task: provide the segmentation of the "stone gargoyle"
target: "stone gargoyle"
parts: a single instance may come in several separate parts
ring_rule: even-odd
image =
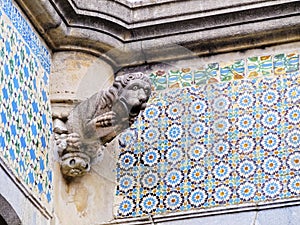
[[[58,154],[60,158],[60,162],[62,174],[67,177],[72,177],[81,176],[85,174],[90,170],[90,166],[92,162],[103,154],[103,149],[107,143],[111,141],[119,134],[131,125],[137,117],[142,109],[144,110],[151,93],[151,83],[148,77],[142,73],[131,73],[116,77],[112,87],[106,90],[102,90],[92,96],[79,104],[73,109],[65,122],[58,119],[54,120],[54,130],[56,143],[58,147]]]

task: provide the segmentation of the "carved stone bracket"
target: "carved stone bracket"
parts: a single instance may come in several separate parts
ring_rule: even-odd
[[[103,155],[103,150],[106,144],[111,141],[119,134],[129,127],[134,121],[142,110],[146,109],[146,105],[151,93],[151,83],[147,76],[142,73],[131,73],[116,77],[112,87],[106,90],[102,90],[92,96],[79,104],[72,110],[66,121],[63,121],[58,118],[54,119],[54,130],[56,143],[60,160],[62,174],[67,177],[73,177],[82,176],[89,171],[92,163]]]

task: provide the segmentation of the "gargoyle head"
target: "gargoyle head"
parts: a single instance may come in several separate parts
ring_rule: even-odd
[[[116,113],[125,112],[127,111],[127,115],[132,118],[138,116],[139,112],[146,108],[146,104],[151,94],[151,82],[147,76],[142,73],[131,73],[116,77],[114,82],[113,87],[117,87],[118,91],[118,99],[114,104],[113,108]],[[118,103],[121,103],[121,108],[117,108],[120,107]]]
[[[99,158],[99,151],[102,156],[102,150],[101,146],[104,146],[115,138],[119,134],[131,125],[139,114],[141,110],[144,110],[151,93],[151,83],[149,78],[142,73],[131,73],[121,76],[116,76],[113,86],[106,90],[102,90],[79,104],[73,109],[68,118],[66,124],[62,123],[55,127],[57,145],[59,150],[61,169],[62,173],[68,178],[82,176],[90,170],[90,164]]]

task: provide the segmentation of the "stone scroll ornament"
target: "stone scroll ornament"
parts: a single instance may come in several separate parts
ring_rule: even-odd
[[[142,110],[146,109],[146,105],[151,93],[151,83],[149,78],[142,73],[131,73],[116,77],[112,87],[106,90],[102,90],[92,96],[79,104],[73,109],[68,117],[66,123],[58,119],[54,119],[54,130],[56,143],[58,147],[58,153],[60,160],[62,174],[67,177],[73,177],[82,176],[90,170],[90,165],[103,154],[103,150],[107,144],[111,141],[119,134],[131,125]]]

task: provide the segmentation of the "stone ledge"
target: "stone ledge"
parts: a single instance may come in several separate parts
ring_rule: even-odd
[[[89,2],[78,0],[61,1],[15,0],[26,14],[53,51],[60,51],[65,50],[86,52],[102,58],[115,67],[144,64],[146,62],[158,62],[167,58],[168,60],[185,58],[190,56],[174,54],[167,49],[169,44],[178,44],[199,56],[217,54],[223,52],[236,51],[255,47],[275,45],[279,43],[287,43],[300,40],[299,1],[247,1],[242,4],[237,1],[231,1],[231,5],[223,1],[217,5],[211,1],[200,4],[196,1],[158,1],[146,7],[142,5],[131,8],[126,6],[126,1],[95,1]],[[137,1],[129,4],[139,4]]]
[[[217,221],[215,216],[220,216],[224,215],[224,217],[230,215],[230,214],[237,215],[240,213],[251,213],[260,212],[268,210],[270,211],[273,210],[292,207],[300,205],[300,199],[293,199],[281,200],[270,202],[250,203],[241,205],[221,207],[217,207],[209,209],[205,209],[193,210],[185,212],[171,213],[168,214],[137,218],[123,219],[119,219],[108,222],[99,224],[100,225],[142,225],[165,224],[180,224],[184,222],[186,224],[193,224],[203,222],[200,220],[202,217],[203,221],[206,217],[213,217],[215,221]],[[291,224],[297,224],[298,221],[295,221]],[[250,224],[256,224],[255,221]],[[187,222],[191,220],[192,223]],[[257,216],[253,218],[254,220]],[[199,219],[196,221],[194,220]]]

